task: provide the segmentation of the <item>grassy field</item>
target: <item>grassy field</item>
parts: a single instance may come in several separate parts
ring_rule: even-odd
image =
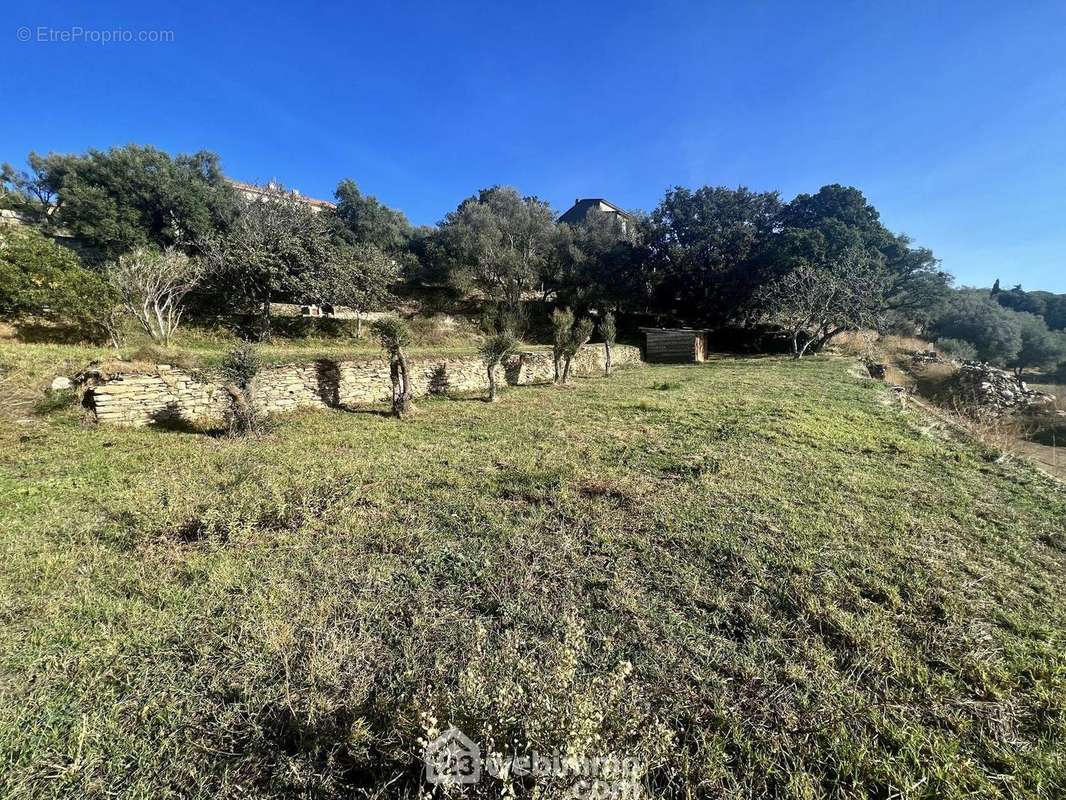
[[[310,412],[286,417],[265,439],[237,440],[170,431],[97,428],[69,410],[0,425],[0,615],[0,797],[112,798],[416,796],[422,789],[420,740],[453,723],[490,751],[627,755],[643,762],[653,795],[724,797],[1063,797],[1066,784],[1066,493],[1049,479],[888,403],[882,384],[855,377],[844,360],[727,359],[700,366],[639,368],[565,387],[513,387],[496,404],[442,399],[422,402],[409,422],[372,413]],[[487,777],[466,795],[498,796],[508,786]],[[539,787],[551,798],[566,789],[560,781]],[[528,795],[528,778],[508,788]]]

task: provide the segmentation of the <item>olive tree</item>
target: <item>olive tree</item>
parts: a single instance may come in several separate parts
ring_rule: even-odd
[[[255,381],[261,367],[261,358],[255,347],[247,343],[229,353],[221,367],[225,390],[230,400],[230,405],[228,413],[229,431],[231,435],[256,434],[261,429],[263,420],[260,411],[255,404]]]
[[[496,368],[507,358],[514,353],[517,345],[517,339],[510,331],[503,331],[485,339],[480,348],[480,354],[486,367],[489,391],[488,402],[495,402],[497,398]]]
[[[167,347],[181,322],[184,298],[199,282],[203,274],[201,263],[175,248],[167,248],[161,251],[147,247],[138,247],[106,266],[105,274],[126,308],[154,341]]]
[[[404,348],[410,344],[410,330],[403,320],[393,317],[386,317],[372,323],[372,329],[389,357],[390,363],[390,375],[392,386],[392,410],[397,417],[402,418],[410,414],[412,410],[412,391],[409,367]]]
[[[317,301],[350,307],[356,310],[356,335],[361,337],[363,315],[368,310],[379,309],[393,302],[394,298],[390,292],[390,286],[399,280],[399,270],[396,260],[372,244],[339,244],[332,248],[326,260],[314,269],[306,293]]]
[[[574,314],[570,308],[555,308],[551,315],[551,321],[553,340],[554,383],[559,383],[562,378],[562,366],[564,355],[570,339],[574,323]]]
[[[601,318],[600,325],[600,332],[604,339],[605,359],[604,371],[606,376],[610,377],[612,366],[612,348],[616,341],[617,333],[615,315],[610,311],[605,311]]]

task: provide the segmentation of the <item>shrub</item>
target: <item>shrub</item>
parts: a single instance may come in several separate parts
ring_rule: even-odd
[[[513,353],[517,345],[517,338],[507,330],[489,337],[482,344],[479,352],[486,367],[489,390],[488,402],[493,402],[497,401],[497,388],[495,371],[502,361]]]
[[[256,348],[248,342],[229,353],[220,368],[225,388],[230,400],[228,415],[228,425],[231,435],[255,434],[262,432],[265,421],[255,402],[255,380],[261,368],[261,358]]]
[[[72,251],[56,243],[35,229],[9,227],[0,230],[0,316],[15,323],[35,320],[76,327],[84,337],[97,341],[110,340],[113,345],[119,346],[119,331],[118,296],[99,274],[84,267]]]
[[[408,415],[412,410],[412,392],[408,365],[404,349],[410,344],[411,336],[410,331],[405,321],[396,317],[386,317],[373,322],[371,329],[390,358],[390,374],[392,385],[392,408],[395,415],[401,418]]]
[[[955,360],[962,361],[968,361],[975,360],[978,354],[975,346],[966,340],[950,337],[939,339],[936,343],[937,348],[945,355]]]

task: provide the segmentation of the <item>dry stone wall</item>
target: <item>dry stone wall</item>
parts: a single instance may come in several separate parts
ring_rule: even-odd
[[[124,425],[145,425],[151,423],[221,421],[229,403],[217,375],[190,371],[167,365],[156,365],[151,371],[103,373],[89,369],[82,376],[86,402],[100,422]],[[312,407],[327,408],[364,405],[386,401],[392,396],[388,360],[381,358],[358,361],[337,362],[328,360],[266,367],[256,379],[256,401],[268,414]],[[487,378],[484,366],[476,355],[450,358],[411,358],[413,396],[486,391]],[[524,385],[550,381],[555,376],[551,352],[538,351],[517,353],[500,367],[497,377],[501,384]],[[604,374],[604,346],[587,344],[575,357],[571,371],[578,376],[595,376]],[[641,363],[639,347],[616,345],[612,352],[614,366],[624,367]]]

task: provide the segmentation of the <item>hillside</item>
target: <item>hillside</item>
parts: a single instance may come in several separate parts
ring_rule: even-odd
[[[564,387],[512,387],[497,404],[441,399],[420,402],[417,417],[404,423],[375,413],[309,412],[287,417],[265,439],[238,440],[171,431],[93,427],[68,410],[0,427],[0,614],[0,795],[7,797],[294,797],[416,796],[423,787],[420,739],[452,723],[488,749],[629,756],[644,763],[651,793],[724,797],[1053,797],[1066,795],[1066,492],[1044,477],[893,405],[881,383],[857,378],[844,360],[765,358],[634,369]],[[486,777],[480,793],[497,796],[504,785]]]

